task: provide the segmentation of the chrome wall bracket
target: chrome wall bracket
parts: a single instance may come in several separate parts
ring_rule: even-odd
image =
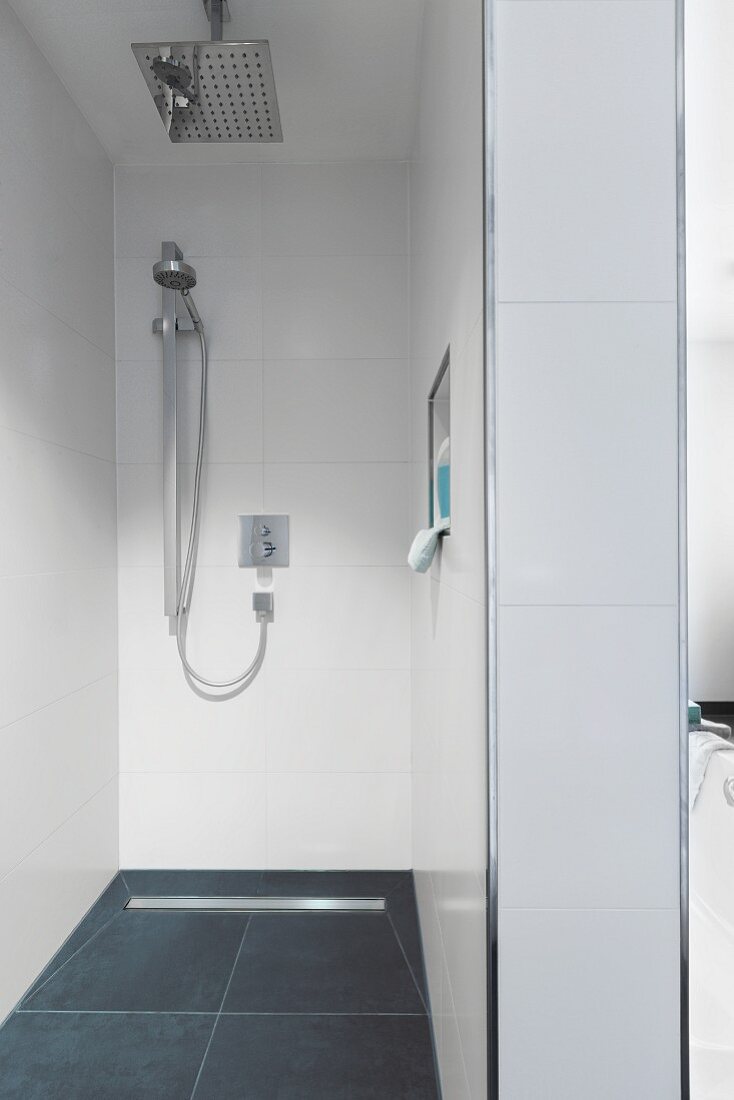
[[[192,332],[196,331],[195,327],[192,321],[189,317],[176,317],[176,332]],[[152,323],[152,330],[154,334],[163,334],[163,317],[156,317]]]

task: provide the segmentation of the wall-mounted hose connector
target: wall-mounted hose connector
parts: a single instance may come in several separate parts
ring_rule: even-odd
[[[274,622],[274,593],[266,591],[253,592],[252,602],[253,610],[255,614],[257,622]]]

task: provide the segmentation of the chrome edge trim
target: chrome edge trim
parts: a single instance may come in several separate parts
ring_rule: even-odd
[[[485,392],[484,429],[485,455],[485,547],[487,580],[486,597],[486,637],[487,659],[486,697],[487,745],[487,879],[486,883],[487,927],[487,1082],[488,1100],[499,1100],[498,919],[498,728],[497,579],[496,508],[496,242],[495,211],[496,177],[496,86],[495,21],[496,0],[483,0],[483,62],[484,288],[485,319],[484,325]]]
[[[685,0],[676,0],[675,11],[677,225],[677,311],[678,333],[678,431],[679,561],[679,809],[680,865],[680,1056],[682,1100],[690,1100],[689,957],[689,872],[688,747],[688,601],[687,552],[687,353],[686,286],[685,129]]]
[[[387,911],[385,898],[315,898],[295,897],[199,896],[131,896],[124,908],[130,910],[214,911],[243,912],[370,912],[381,913]]]

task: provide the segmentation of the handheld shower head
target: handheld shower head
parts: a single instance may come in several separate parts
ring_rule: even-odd
[[[193,82],[192,73],[185,63],[172,57],[157,56],[151,64],[151,68],[157,79],[163,84],[167,85],[175,95],[186,95],[191,87]]]
[[[174,260],[160,260],[153,266],[153,277],[155,282],[164,289],[179,291],[195,328],[199,330],[204,327],[193,299],[190,294],[190,290],[196,285],[197,281],[196,271],[192,266],[182,261]]]
[[[172,290],[185,291],[189,290],[195,286],[197,282],[196,270],[190,265],[178,260],[160,260],[153,266],[153,277],[155,282],[163,288]]]

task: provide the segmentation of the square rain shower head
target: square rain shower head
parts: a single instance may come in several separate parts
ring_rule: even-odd
[[[167,43],[132,43],[132,49],[171,141],[177,143],[275,143],[283,141],[269,43],[264,41],[210,41]]]

